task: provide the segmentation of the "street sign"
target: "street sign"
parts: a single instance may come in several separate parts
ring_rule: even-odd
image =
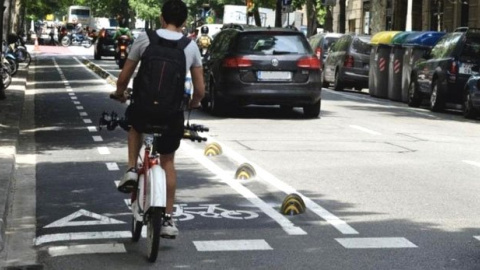
[[[283,2],[282,1],[283,5],[284,6],[290,6],[292,4],[292,0],[282,0]]]

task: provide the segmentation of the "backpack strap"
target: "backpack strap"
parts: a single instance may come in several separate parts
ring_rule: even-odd
[[[155,30],[147,29],[149,30],[146,30],[150,43],[150,44],[154,44],[158,45],[172,48],[185,49],[191,41],[192,40],[184,36],[182,36],[182,38],[178,40],[170,40],[163,38],[159,36],[158,35]]]

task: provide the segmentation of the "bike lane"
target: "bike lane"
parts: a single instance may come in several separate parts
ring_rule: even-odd
[[[80,62],[70,58],[39,58],[35,71],[36,111],[35,137],[37,148],[37,230],[35,243],[40,253],[41,262],[49,269],[72,269],[63,264],[64,257],[68,257],[68,264],[95,265],[95,260],[84,261],[86,255],[98,258],[98,263],[110,261],[115,265],[119,258],[137,261],[144,259],[144,239],[138,244],[130,244],[130,215],[128,207],[128,196],[117,192],[116,185],[125,169],[126,157],[126,133],[121,130],[100,132],[96,126],[98,118],[104,109],[114,110],[121,113],[125,106],[107,99],[111,87],[86,70],[79,69]],[[188,154],[191,148],[201,151],[204,146],[182,141],[182,146],[177,155],[178,183],[176,218],[181,235],[177,240],[161,240],[161,252],[173,260],[169,262],[172,267],[182,262],[194,265],[193,261],[177,256],[174,251],[184,251],[188,254],[209,251],[270,251],[274,248],[262,237],[265,230],[273,234],[287,235],[278,223],[272,222],[264,212],[221,179],[207,170]],[[159,263],[166,263],[161,259]]]

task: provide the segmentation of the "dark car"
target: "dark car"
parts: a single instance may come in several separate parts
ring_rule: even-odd
[[[425,58],[417,62],[413,69],[411,77],[412,78],[409,89],[409,96],[408,105],[412,107],[419,107],[422,103],[424,99],[429,99],[429,107],[431,111],[439,111],[447,107],[456,108],[462,107],[467,96],[464,91],[467,80],[471,77],[473,69],[478,65],[480,58],[480,29],[469,28],[462,31],[448,33],[436,44]]]
[[[324,63],[328,55],[328,51],[331,46],[341,37],[345,34],[335,33],[320,33],[315,35],[314,35],[309,38],[309,42],[315,54],[321,61],[321,68],[323,71],[324,67]],[[328,83],[324,83],[322,87],[328,87],[329,85]]]
[[[335,90],[340,91],[347,87],[359,90],[364,88],[368,88],[369,71],[369,67],[371,48],[370,42],[371,36],[366,35],[346,34],[337,40],[334,45],[330,48],[329,53],[325,61],[323,71],[324,75],[323,79],[325,84],[333,83]]]
[[[477,118],[480,114],[480,76],[479,72],[480,66],[476,64],[476,66],[472,68],[472,72],[476,72],[476,75],[472,75],[467,82],[465,86],[464,91],[465,96],[463,106],[463,113],[464,117],[472,119]]]
[[[289,110],[295,107],[303,107],[305,117],[318,117],[320,112],[321,96],[321,79],[320,62],[313,52],[304,34],[294,29],[245,26],[236,25],[227,27],[217,34],[208,51],[204,62],[206,86],[206,96],[202,102],[203,107],[208,109],[214,114],[219,114],[231,106],[252,104],[261,105],[279,105],[283,109]]]
[[[116,31],[116,28],[110,27],[112,28],[103,28],[99,31],[98,36],[95,42],[94,47],[94,59],[99,60],[104,56],[115,56],[116,52],[115,51],[115,42],[113,39],[113,37]]]

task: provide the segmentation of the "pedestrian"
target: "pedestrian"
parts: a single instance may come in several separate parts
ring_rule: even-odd
[[[168,0],[162,6],[160,18],[163,28],[155,31],[149,30],[140,34],[138,38],[133,44],[125,64],[118,78],[116,91],[110,94],[122,102],[126,102],[125,91],[140,59],[141,65],[134,81],[132,101],[126,110],[126,116],[131,127],[128,134],[128,169],[119,185],[118,190],[127,193],[134,191],[136,187],[138,175],[136,171],[138,155],[141,147],[142,134],[146,124],[168,124],[169,130],[161,135],[157,150],[160,155],[161,166],[166,173],[167,189],[167,201],[165,218],[161,230],[161,236],[170,238],[174,238],[178,235],[178,231],[171,217],[173,213],[173,207],[176,188],[176,172],[174,164],[174,157],[183,136],[184,126],[184,111],[177,111],[167,117],[147,112],[147,105],[154,106],[153,99],[146,105],[145,100],[141,98],[149,86],[141,84],[142,80],[152,72],[156,78],[147,78],[159,80],[158,89],[154,86],[155,94],[175,85],[180,87],[182,97],[186,74],[189,70],[193,81],[194,93],[188,105],[190,109],[199,107],[205,91],[203,77],[202,59],[197,45],[182,34],[182,28],[185,24],[188,13],[187,5],[182,0]],[[164,60],[156,55],[151,55],[152,50],[156,53],[165,55],[167,51],[175,53],[168,54],[165,58],[173,58],[175,54],[180,59],[167,59],[173,61],[179,61],[185,65],[185,69],[181,68],[180,80],[175,84],[170,76],[158,76],[163,70],[158,73],[149,71],[149,64],[155,61],[165,61],[168,70],[174,69],[174,65],[169,65],[169,61]]]

